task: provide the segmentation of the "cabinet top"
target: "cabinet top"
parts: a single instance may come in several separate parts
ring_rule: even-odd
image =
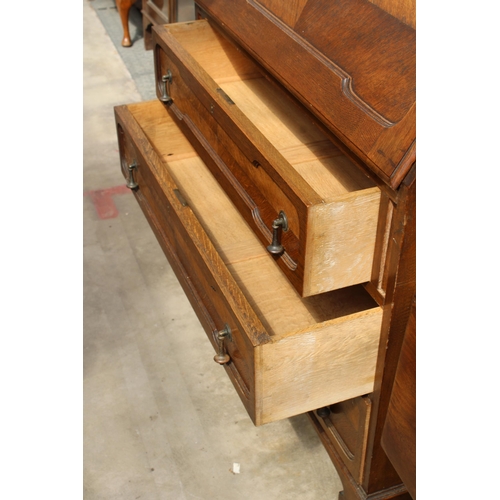
[[[399,2],[391,0],[241,0],[197,0],[198,4],[230,35],[298,99],[381,179],[395,190],[415,161],[416,41],[414,0]]]

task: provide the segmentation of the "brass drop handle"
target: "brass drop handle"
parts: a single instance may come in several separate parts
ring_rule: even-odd
[[[160,100],[168,104],[172,102],[172,98],[168,95],[167,89],[167,85],[168,85],[173,82],[172,81],[172,74],[170,70],[169,71],[168,69],[166,74],[162,76],[162,80],[160,84],[160,89],[161,93]]]
[[[133,190],[137,188],[138,186],[134,178],[134,172],[137,167],[137,164],[135,160],[134,160],[132,164],[128,165],[128,176],[126,185],[128,188]]]
[[[284,248],[281,243],[281,239],[282,231],[288,231],[288,221],[286,216],[284,212],[280,210],[279,217],[273,221],[272,227],[273,231],[272,242],[267,248],[270,253],[274,255],[279,255],[284,252]]]
[[[228,363],[230,360],[230,356],[227,354],[225,342],[226,338],[231,339],[231,330],[229,325],[225,324],[225,329],[217,331],[218,348],[218,352],[214,357],[214,361],[222,365]]]

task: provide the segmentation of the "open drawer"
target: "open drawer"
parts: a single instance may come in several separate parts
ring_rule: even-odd
[[[371,277],[380,202],[380,189],[342,152],[316,124],[311,114],[277,85],[241,50],[221,34],[206,20],[153,27],[157,94],[256,235],[270,251],[282,270],[301,296],[305,297],[369,281]]]
[[[215,360],[224,366],[254,423],[258,425],[288,417],[364,394],[372,392],[380,333],[382,312],[361,285],[302,299],[280,270],[159,101],[115,107],[122,170],[200,320],[216,352]]]

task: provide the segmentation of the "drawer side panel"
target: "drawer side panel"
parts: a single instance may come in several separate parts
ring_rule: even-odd
[[[262,420],[268,422],[288,417],[369,393],[373,391],[376,363],[380,334],[382,311],[377,308],[319,325],[314,329],[285,338],[275,343],[261,346],[263,387]]]

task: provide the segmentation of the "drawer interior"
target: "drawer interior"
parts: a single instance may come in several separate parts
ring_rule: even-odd
[[[354,286],[303,299],[290,284],[254,233],[241,216],[233,204],[173,121],[164,118],[169,116],[159,102],[128,106],[158,154],[165,160],[164,166],[177,185],[244,295],[271,337],[275,341],[341,318],[376,307],[375,303],[361,286]]]
[[[169,25],[169,32],[251,122],[325,203],[346,194],[374,187],[374,183],[366,176],[341,152],[311,120],[310,115],[265,77],[257,65],[245,54],[219,33],[206,20],[193,23]]]

